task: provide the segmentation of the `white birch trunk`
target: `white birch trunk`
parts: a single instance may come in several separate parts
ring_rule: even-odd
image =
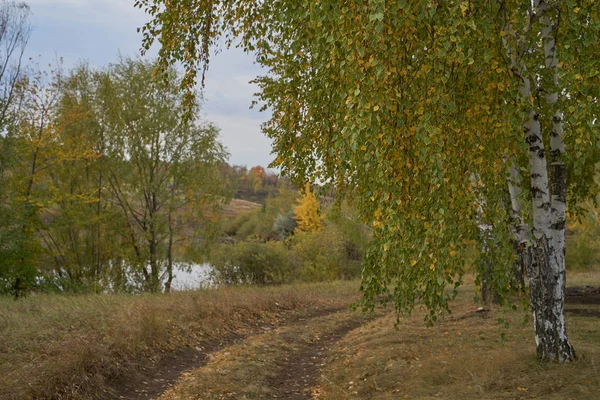
[[[551,180],[548,174],[547,160],[539,117],[535,107],[531,82],[522,55],[526,53],[525,48],[520,55],[504,41],[514,74],[519,80],[520,96],[529,102],[528,118],[523,124],[525,139],[529,146],[530,186],[533,208],[533,234],[531,245],[523,253],[527,269],[535,335],[536,347],[538,358],[545,361],[569,362],[575,357],[575,353],[567,338],[564,311],[565,268],[564,259],[565,250],[564,235],[564,227],[566,204],[565,194],[566,188],[564,163],[560,162],[560,154],[565,151],[562,142],[562,120],[560,111],[556,110],[553,120],[553,129],[551,134],[552,172]],[[551,70],[553,78],[552,92],[547,96],[547,103],[554,108],[558,98],[558,90],[555,28],[551,18],[546,15],[539,15],[541,24],[546,68]],[[554,8],[539,0],[535,0],[533,6],[540,14],[544,14]]]
[[[564,310],[564,302],[566,277],[565,254],[566,194],[566,169],[562,156],[565,151],[563,139],[563,123],[562,113],[557,106],[559,92],[558,69],[558,60],[556,52],[556,36],[559,10],[555,11],[556,16],[552,18],[547,14],[551,11],[543,11],[545,3],[540,1],[538,12],[545,14],[540,16],[541,34],[544,50],[545,65],[552,77],[551,82],[546,89],[547,93],[546,102],[553,114],[552,129],[550,133],[551,179],[551,217],[549,243],[549,260],[550,274],[546,277],[547,307],[549,307],[547,319],[552,321],[556,336],[546,343],[545,358],[553,361],[567,362],[575,358],[575,353],[567,338]]]
[[[509,168],[508,190],[509,194],[509,213],[513,238],[513,250],[515,257],[513,285],[519,290],[523,290],[525,287],[524,279],[525,275],[525,265],[523,256],[523,252],[527,247],[530,242],[529,231],[529,227],[524,220],[522,208],[521,191],[521,177],[513,161]]]
[[[482,264],[480,273],[481,285],[481,296],[484,304],[489,305],[491,301],[498,302],[498,294],[493,283],[493,262],[490,255],[493,250],[494,242],[493,226],[485,221],[484,214],[484,208],[486,201],[482,194],[477,194],[475,203],[477,212],[476,216],[476,220],[480,236],[482,257]],[[478,174],[472,174],[471,179],[473,188],[476,193],[479,192],[477,188],[482,186],[481,180]]]

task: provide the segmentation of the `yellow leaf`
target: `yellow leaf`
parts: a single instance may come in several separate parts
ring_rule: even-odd
[[[457,253],[456,251],[452,250],[453,251],[449,251],[451,252],[449,253],[451,257],[455,257]]]
[[[415,260],[410,260],[410,265],[413,266],[418,262]]]

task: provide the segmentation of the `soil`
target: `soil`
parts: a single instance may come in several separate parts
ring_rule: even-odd
[[[273,391],[272,398],[277,398],[293,400],[308,399],[313,398],[313,392],[316,388],[322,364],[333,345],[349,332],[359,327],[364,322],[359,320],[351,320],[344,323],[334,331],[320,338],[316,341],[308,343],[304,343],[299,350],[290,355],[282,364],[278,366],[278,374],[267,381],[268,385]],[[285,338],[290,343],[297,341],[297,337],[293,334]]]
[[[166,391],[168,387],[175,383],[184,372],[204,366],[207,362],[211,354],[233,344],[243,340],[253,334],[258,334],[276,327],[293,323],[306,318],[315,318],[332,314],[346,308],[329,308],[311,311],[302,315],[291,315],[281,319],[281,324],[258,324],[251,334],[241,335],[233,333],[223,337],[201,343],[194,347],[187,347],[171,352],[155,363],[146,361],[144,366],[134,374],[121,377],[112,381],[109,385],[109,389],[96,397],[100,400],[114,400],[118,399],[135,400],[147,400],[157,397]],[[314,377],[310,382],[316,380],[316,372]],[[340,330],[340,338],[342,334],[343,326]]]
[[[579,286],[577,287],[570,287],[566,289],[566,304],[579,304],[600,305],[600,287],[588,286]]]
[[[565,311],[568,316],[570,314],[585,317],[600,318],[600,310],[589,309],[587,308],[582,309],[576,308],[566,308]]]
[[[112,382],[111,390],[98,397],[102,400],[116,399],[143,400],[151,399],[161,394],[172,384],[177,381],[180,375],[185,371],[200,367],[206,363],[211,353],[215,352],[244,338],[243,336],[238,336],[233,335],[216,340],[206,342],[194,348],[190,347],[186,347],[173,352],[164,357],[156,364],[139,372],[133,376],[122,377]]]

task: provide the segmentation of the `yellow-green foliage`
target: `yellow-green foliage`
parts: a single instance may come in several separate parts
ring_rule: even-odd
[[[279,284],[294,280],[296,267],[290,254],[282,242],[270,241],[265,243],[257,241],[244,241],[233,244],[224,244],[216,250],[211,260],[215,269],[217,282],[227,284],[255,284],[259,285],[272,284]]]
[[[228,236],[233,236],[242,240],[249,238],[264,240],[278,239],[278,237],[273,231],[273,226],[278,214],[287,215],[292,208],[295,201],[298,197],[297,191],[286,188],[279,188],[277,196],[269,198],[260,209],[240,214],[234,219],[225,219],[222,223],[222,232]]]
[[[299,277],[302,281],[309,282],[333,280],[342,278],[344,275],[343,271],[350,262],[345,251],[345,243],[343,237],[335,230],[327,226],[326,228],[315,232],[297,232],[293,238],[293,251],[299,265]]]
[[[362,253],[357,245],[347,240],[342,231],[336,225],[329,225],[319,231],[307,232],[298,232],[285,241],[243,241],[233,244],[223,244],[214,252],[211,261],[215,269],[217,281],[224,284],[277,284],[296,281],[312,282],[354,278],[359,276],[362,258]]]
[[[323,228],[323,216],[320,215],[319,211],[320,207],[320,203],[310,189],[310,186],[307,182],[303,196],[296,201],[298,203],[294,209],[295,219],[298,224],[296,230],[307,232],[318,231]]]
[[[592,201],[587,204],[587,214],[579,221],[575,221],[569,224],[569,231],[573,234],[567,237],[568,243],[566,255],[566,265],[569,270],[585,270],[600,269],[600,207],[594,205]]]

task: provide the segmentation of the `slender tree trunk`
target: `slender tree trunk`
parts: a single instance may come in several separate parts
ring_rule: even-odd
[[[175,201],[174,196],[175,182],[172,182],[171,186],[170,195],[170,201],[168,215],[168,219],[169,239],[167,253],[167,280],[165,284],[165,292],[170,292],[172,281],[174,277],[173,274],[173,242],[174,238],[173,221],[173,202]]]
[[[520,198],[521,190],[521,177],[513,162],[509,168],[510,176],[508,183],[509,201],[508,205],[511,227],[513,235],[513,252],[515,257],[513,271],[513,287],[517,290],[523,290],[525,287],[525,277],[526,267],[524,262],[523,251],[528,245],[530,241],[529,232],[529,226],[524,222],[522,211],[522,203]]]
[[[21,278],[17,276],[13,285],[13,289],[14,297],[15,301],[18,300],[21,295],[22,290],[21,283]]]
[[[174,277],[173,272],[173,237],[172,218],[171,211],[169,211],[168,221],[169,227],[169,239],[167,253],[167,279],[165,283],[165,292],[170,292],[172,282]]]
[[[564,164],[552,162],[552,174],[549,179],[547,162],[540,121],[533,99],[532,83],[523,58],[527,52],[525,46],[518,55],[516,49],[511,49],[507,46],[513,72],[519,81],[520,96],[524,99],[528,99],[530,107],[528,117],[523,126],[525,140],[529,147],[530,187],[533,206],[533,235],[531,239],[531,245],[523,249],[523,258],[527,271],[535,337],[537,357],[542,361],[569,362],[575,358],[575,351],[568,341],[564,313],[565,271],[564,256],[565,252],[564,233],[565,198],[566,186]],[[550,19],[543,15],[540,18],[546,63],[546,68],[551,69],[557,85],[557,63],[555,55],[556,45],[554,38],[555,28]],[[562,146],[562,121],[555,113],[551,145],[551,150],[555,151]],[[533,5],[539,13],[543,13],[544,4],[539,0],[535,0]],[[558,97],[558,91],[549,96],[548,101],[552,106]]]
[[[537,351],[538,356],[541,360],[548,361],[568,362],[575,357],[574,351],[568,341],[564,315],[564,290],[565,286],[564,243],[564,235],[561,243],[555,236],[556,230],[553,223],[553,208],[562,206],[554,204],[550,197],[550,187],[545,152],[538,115],[532,112],[529,120],[525,126],[525,139],[529,145],[531,178],[531,192],[533,204],[533,233],[531,249],[525,249],[525,255],[534,323]],[[556,194],[554,194],[552,200],[557,200]],[[554,180],[562,178],[554,175]],[[561,203],[564,207],[564,197]]]
[[[151,292],[158,292],[160,284],[159,273],[159,262],[157,256],[157,245],[156,234],[155,229],[152,221],[150,225],[149,254],[150,258],[150,278],[149,287]]]
[[[494,241],[493,226],[484,221],[484,213],[482,205],[479,201],[477,204],[477,223],[479,231],[481,246],[481,250],[482,254],[481,258],[482,262],[480,274],[481,284],[481,295],[483,303],[488,305],[492,302],[496,303],[499,302],[499,297],[495,288],[493,276],[494,264],[490,254],[494,251]]]
[[[94,277],[96,288],[96,292],[99,292],[101,288],[99,283],[102,272],[102,243],[101,226],[101,222],[102,190],[103,180],[102,169],[100,168],[98,175],[97,191],[98,193],[97,197],[96,212],[95,236],[94,273],[95,277]]]
[[[552,127],[550,134],[550,153],[551,157],[550,174],[550,192],[551,196],[550,219],[548,246],[548,274],[545,278],[545,287],[547,292],[546,313],[546,320],[552,322],[553,335],[541,343],[542,351],[537,353],[544,359],[561,362],[568,362],[575,358],[575,351],[568,341],[564,313],[564,308],[566,277],[565,252],[566,196],[566,169],[562,156],[564,152],[562,112],[557,108],[557,104],[559,93],[558,82],[558,60],[556,56],[556,36],[560,10],[556,9],[554,18],[550,18],[548,12],[540,17],[541,33],[544,49],[545,66],[551,73],[551,81],[547,89],[546,103],[553,112]],[[541,2],[540,6],[546,4]]]

